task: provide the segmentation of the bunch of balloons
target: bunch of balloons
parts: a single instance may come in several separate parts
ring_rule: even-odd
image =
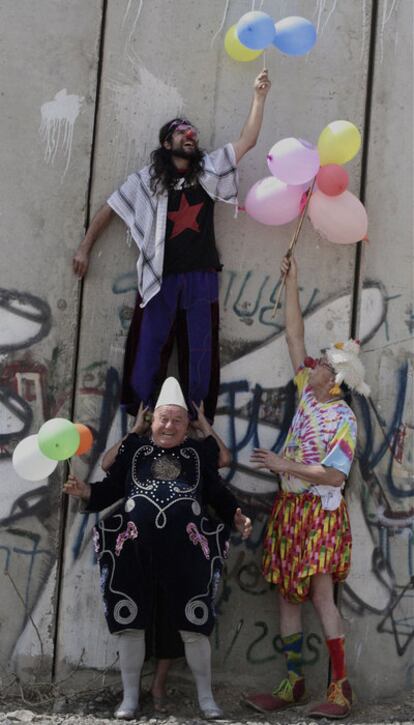
[[[265,48],[269,46],[274,46],[285,54],[293,56],[300,56],[309,52],[316,42],[317,35],[315,26],[305,18],[297,16],[287,17],[275,23],[271,16],[261,11],[252,11],[242,16],[237,24],[230,27],[226,34],[224,44],[227,53],[232,59],[242,62],[246,62],[254,60],[260,56]]]
[[[248,192],[245,203],[245,209],[250,216],[259,222],[270,225],[282,225],[295,219],[301,212],[306,199],[305,191],[312,185],[314,189],[309,202],[308,215],[315,229],[329,241],[342,244],[356,243],[366,237],[368,224],[366,211],[360,200],[347,189],[349,179],[348,174],[342,165],[351,160],[357,153],[361,144],[361,135],[355,125],[346,120],[339,120],[331,123],[322,131],[316,147],[303,139],[287,138],[276,143],[271,149],[267,157],[268,166],[272,175],[255,183]]]
[[[89,451],[93,444],[93,436],[91,430],[86,426],[80,423],[75,423],[63,418],[53,418],[43,424],[37,435],[30,435],[19,442],[14,451],[12,460],[15,471],[25,480],[36,481],[46,478],[54,471],[59,461],[67,460],[74,455],[81,455]]]

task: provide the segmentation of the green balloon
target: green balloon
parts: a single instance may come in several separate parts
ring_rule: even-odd
[[[50,459],[58,461],[66,460],[76,453],[80,443],[80,436],[79,432],[73,423],[67,419],[59,418],[54,418],[43,424],[38,433],[38,444],[41,451],[44,455]]]

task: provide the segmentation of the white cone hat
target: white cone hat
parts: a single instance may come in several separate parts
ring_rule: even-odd
[[[178,381],[173,377],[167,377],[163,384],[157,401],[154,409],[167,405],[176,405],[188,411],[184,396]]]

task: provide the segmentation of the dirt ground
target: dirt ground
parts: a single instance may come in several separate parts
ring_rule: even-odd
[[[0,696],[0,725],[13,725],[26,722],[53,725],[104,725],[117,722],[113,717],[113,713],[121,698],[120,688],[111,686],[98,689],[94,688],[78,691],[67,691],[64,695],[51,686],[19,689],[3,687]],[[316,725],[316,721],[306,717],[306,707],[290,709],[281,714],[272,716],[261,715],[248,707],[243,701],[243,691],[239,688],[215,685],[216,699],[225,712],[225,717],[220,722],[230,725],[238,725],[242,723],[246,725],[279,725]],[[169,690],[169,714],[155,715],[152,705],[152,700],[148,692],[144,692],[141,699],[142,706],[141,717],[133,722],[148,723],[159,725],[198,725],[204,722],[198,712],[192,685],[184,681],[177,681]],[[405,725],[414,722],[414,693],[410,693],[407,697],[386,702],[356,703],[351,714],[345,721],[350,725],[384,725],[390,723]],[[332,721],[323,719],[317,721],[322,725]]]

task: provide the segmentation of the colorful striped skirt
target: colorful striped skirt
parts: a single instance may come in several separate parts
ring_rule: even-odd
[[[349,517],[344,498],[336,511],[329,511],[322,508],[320,497],[307,492],[300,494],[282,492],[277,495],[264,540],[263,573],[266,580],[271,583],[277,584],[283,597],[293,603],[303,602],[309,597],[311,577],[316,574],[331,574],[335,582],[344,580],[350,570],[352,541]]]

